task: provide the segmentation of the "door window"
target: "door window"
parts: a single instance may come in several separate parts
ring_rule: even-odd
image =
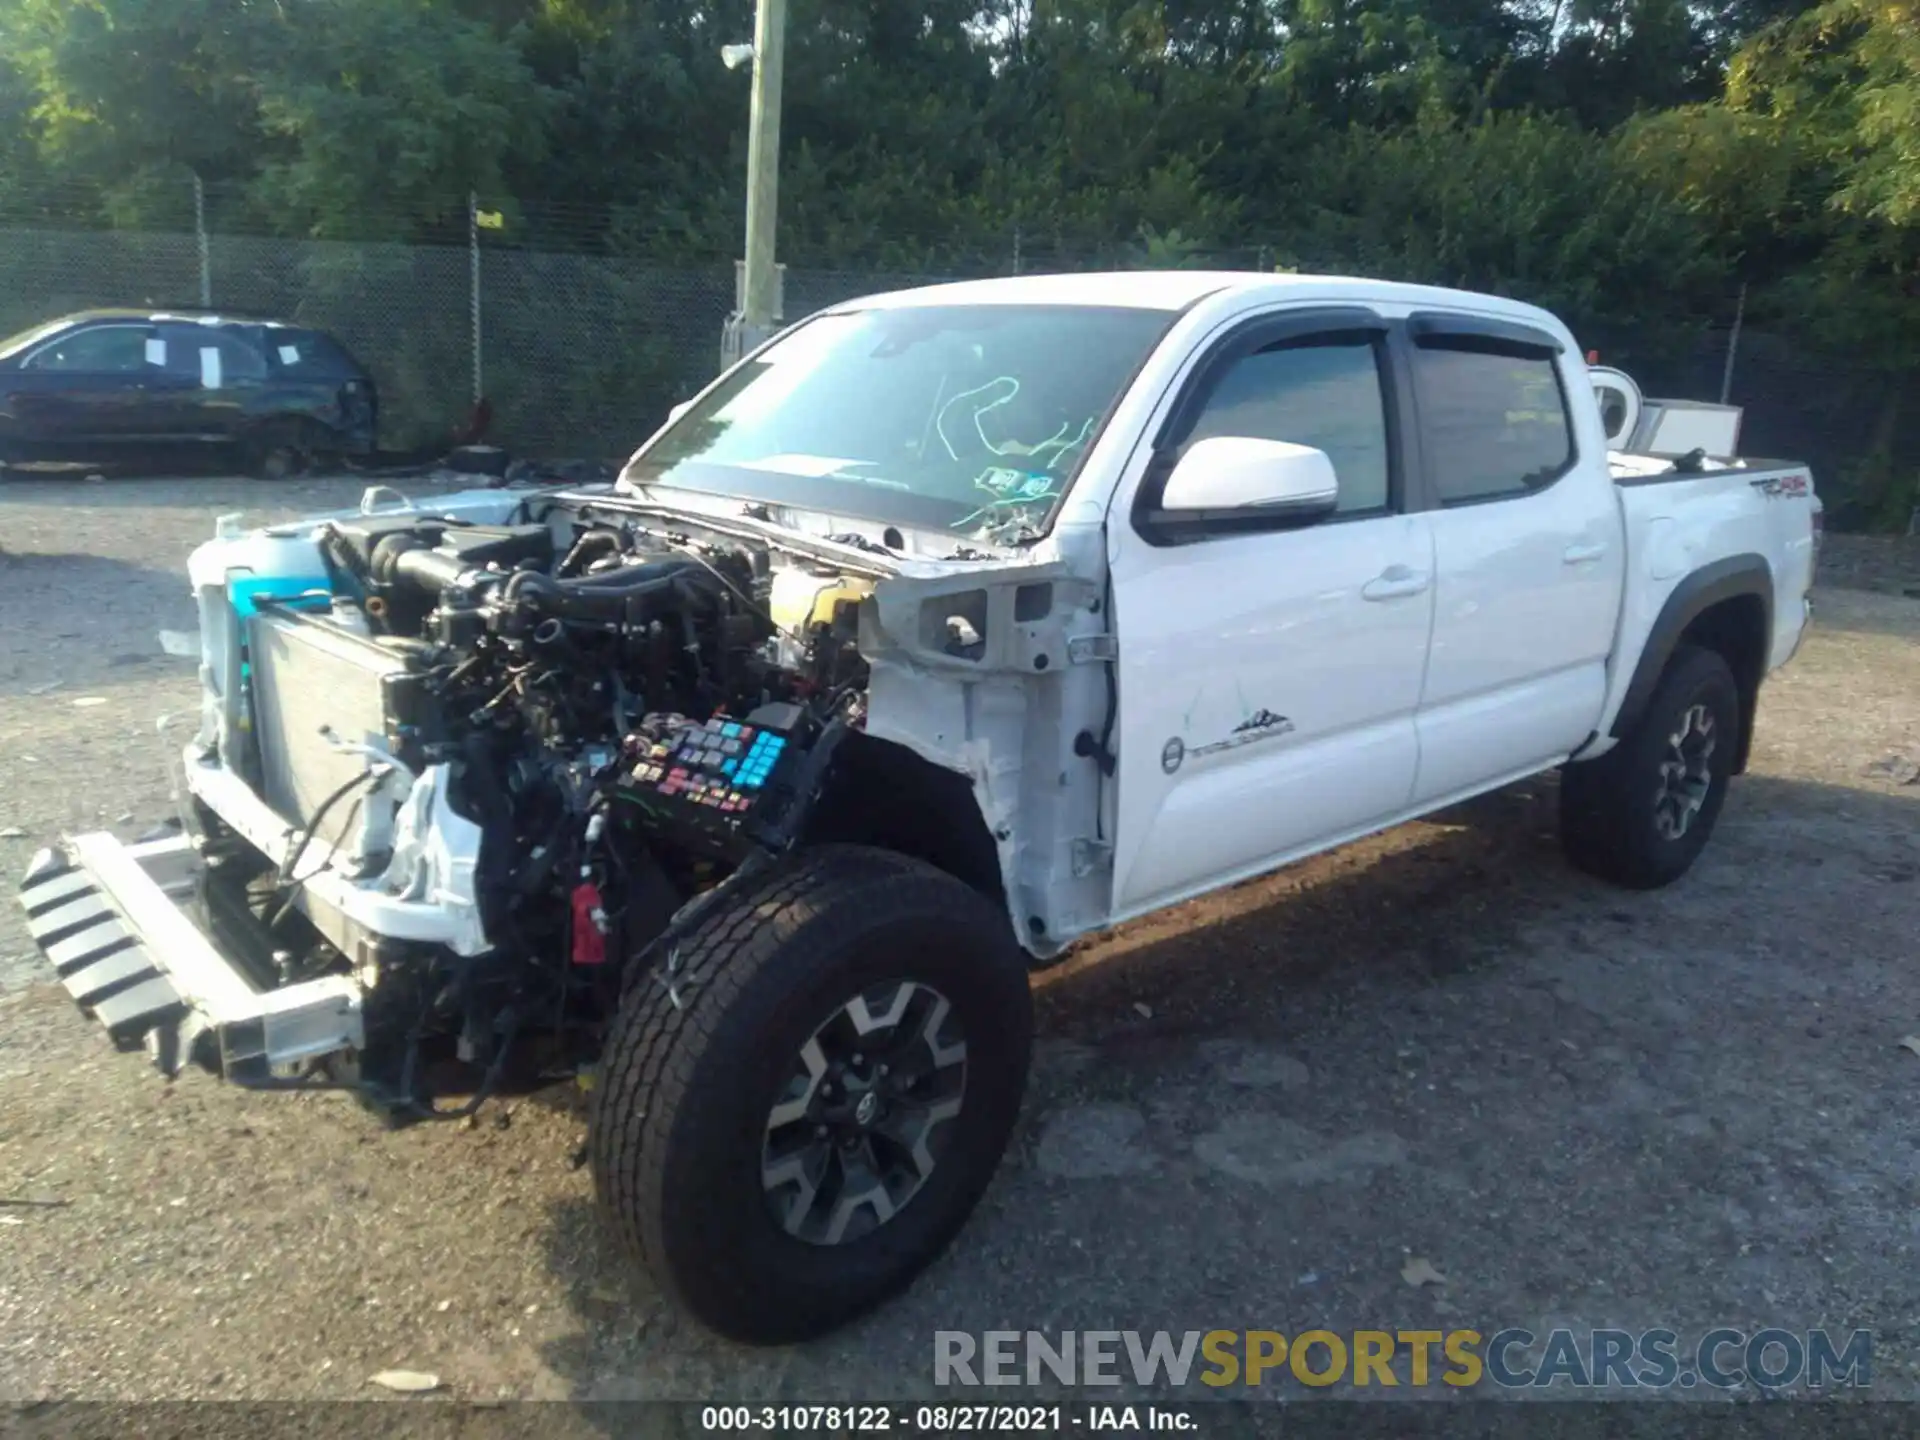
[[[165,327],[167,369],[172,373],[191,377],[204,389],[223,389],[242,382],[263,380],[266,374],[265,360],[253,344],[234,332],[212,327],[178,325]]]
[[[1555,362],[1549,356],[1503,351],[1497,343],[1466,337],[1423,337],[1414,350],[1416,386],[1428,467],[1442,505],[1526,495],[1550,485],[1573,466],[1575,451],[1570,419]]]
[[[56,372],[126,374],[138,373],[148,365],[148,341],[152,332],[148,327],[118,325],[84,328],[49,343],[23,361],[23,369]]]
[[[1320,449],[1331,458],[1338,483],[1338,513],[1384,512],[1389,502],[1389,443],[1378,350],[1372,340],[1342,338],[1286,341],[1244,357],[1226,373],[1208,399],[1186,443],[1217,436],[1281,441]]]

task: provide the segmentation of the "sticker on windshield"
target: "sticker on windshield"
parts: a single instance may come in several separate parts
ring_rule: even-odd
[[[147,364],[158,366],[165,366],[167,357],[167,345],[164,339],[148,339],[145,343],[145,359]]]
[[[281,363],[286,366],[293,366],[298,364],[301,358],[299,350],[295,345],[280,345],[278,349],[278,355]]]
[[[740,468],[773,471],[805,478],[829,478],[845,470],[854,468],[866,463],[858,460],[801,454],[780,454],[755,460],[743,460],[736,462]]]
[[[975,479],[974,486],[987,497],[986,502],[953,524],[951,528],[964,529],[977,526],[987,529],[1003,526],[1019,527],[1027,522],[1026,509],[1031,506],[1043,505],[1059,498],[1059,491],[1053,477],[1043,473],[1025,472],[1003,467],[991,467]]]

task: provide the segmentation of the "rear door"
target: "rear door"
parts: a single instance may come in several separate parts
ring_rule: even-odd
[[[1283,314],[1238,327],[1201,359],[1158,431],[1152,456],[1135,457],[1141,473],[1118,492],[1108,538],[1119,657],[1118,805],[1113,904],[1118,915],[1140,913],[1236,876],[1259,873],[1299,853],[1394,817],[1408,805],[1418,761],[1414,720],[1432,613],[1433,544],[1427,515],[1406,513],[1403,404],[1389,360],[1387,324],[1369,310]],[[1322,449],[1332,458],[1339,487],[1338,513],[1300,529],[1250,512],[1177,544],[1156,537],[1150,519],[1159,485],[1179,455],[1197,440],[1216,436],[1282,440]]]
[[[348,453],[364,453],[375,448],[378,399],[372,380],[362,365],[335,339],[321,331],[275,326],[263,330],[264,349],[275,395],[287,397],[288,403],[334,430]]]
[[[1607,665],[1620,612],[1625,569],[1623,520],[1596,422],[1583,442],[1575,415],[1591,412],[1586,369],[1553,334],[1508,322],[1465,315],[1417,314],[1409,318],[1407,354],[1418,413],[1437,571],[1433,637],[1419,709],[1420,766],[1416,802],[1428,807],[1562,761],[1590,736],[1605,703]],[[1576,412],[1574,394],[1589,408]]]

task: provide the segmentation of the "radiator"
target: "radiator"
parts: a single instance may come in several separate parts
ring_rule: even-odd
[[[329,796],[368,767],[364,755],[336,750],[320,732],[327,727],[339,741],[387,746],[389,730],[383,679],[407,672],[405,660],[374,642],[296,613],[260,612],[250,620],[249,651],[256,732],[262,761],[262,797],[291,826],[304,829]],[[315,833],[356,862],[367,858],[359,853],[354,802],[365,794],[364,786],[336,801]]]

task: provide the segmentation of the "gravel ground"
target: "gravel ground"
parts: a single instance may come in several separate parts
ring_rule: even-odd
[[[1875,1393],[1920,1395],[1920,1300],[1914,1288],[1917,1056],[1897,1043],[1920,1028],[1920,783],[1919,545],[1831,541],[1817,632],[1764,698],[1751,775],[1736,784],[1714,843],[1689,879],[1656,895],[1625,895],[1573,874],[1556,856],[1550,781],[1516,788],[1122,930],[1039,979],[1040,1055],[1023,1122],[1000,1178],[954,1250],[896,1305],[837,1336],[792,1350],[746,1351],[694,1331],[618,1268],[595,1230],[587,1175],[568,1164],[584,1129],[569,1091],[491,1105],[474,1125],[390,1131],[340,1097],[247,1095],[195,1073],[170,1086],[110,1047],[39,969],[14,906],[0,907],[0,1197],[53,1199],[57,1207],[0,1207],[0,1398],[364,1398],[376,1370],[431,1370],[454,1397],[851,1399],[929,1394],[935,1329],[1587,1327],[1873,1328]],[[356,483],[0,482],[0,867],[15,873],[45,836],[101,826],[136,835],[168,814],[167,759],[179,740],[155,723],[194,704],[191,664],[162,654],[157,631],[194,628],[181,567],[220,511],[297,512],[353,500]],[[1415,1288],[1401,1274],[1416,1257],[1446,1278]]]

